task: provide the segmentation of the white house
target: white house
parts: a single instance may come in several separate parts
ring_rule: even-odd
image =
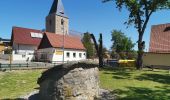
[[[45,32],[44,36],[39,46],[38,57],[39,57],[38,59],[42,61],[52,62],[57,63],[71,61],[76,61],[85,60],[86,58],[86,50],[83,45],[80,39],[80,38],[75,37],[68,35],[53,34],[48,32]]]
[[[61,0],[54,0],[53,4],[49,13],[47,17],[46,18],[46,30],[44,31],[19,27],[13,27],[12,32],[11,40],[13,51],[12,55],[12,59],[15,61],[33,61],[31,60],[40,61],[53,62],[70,61],[74,61],[85,60],[86,58],[86,51],[82,43],[80,38],[69,35],[69,19],[67,15],[65,13],[63,5]]]
[[[13,27],[12,31],[12,35],[11,39],[13,52],[12,53],[12,59],[15,61],[30,61],[35,59],[34,53],[35,55],[35,53],[38,49],[38,47],[41,41],[43,34],[44,33],[39,30],[25,28],[17,27]],[[35,37],[34,34],[40,34],[41,36],[41,37],[39,36]]]

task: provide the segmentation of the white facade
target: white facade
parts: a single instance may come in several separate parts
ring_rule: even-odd
[[[37,50],[37,46],[29,45],[13,44],[12,60],[15,61],[30,61],[35,60],[35,51]],[[63,49],[47,48],[43,49],[38,50],[37,55],[38,61],[49,62],[55,63],[59,63],[63,62]],[[64,62],[77,61],[85,60],[86,58],[86,51],[82,50],[65,49],[64,50]]]
[[[43,49],[39,50],[39,57],[37,57],[41,60],[45,60],[53,63],[59,63],[63,62],[63,49],[47,48],[45,49]],[[64,49],[64,62],[77,61],[85,60],[86,58],[86,51],[82,50],[65,49]]]
[[[37,49],[37,46],[29,45],[15,44],[14,42],[13,46],[12,59],[14,61],[30,61],[34,60],[34,54]]]

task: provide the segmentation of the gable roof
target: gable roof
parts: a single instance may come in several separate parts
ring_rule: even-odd
[[[19,44],[32,45],[39,46],[40,42],[41,42],[41,38],[35,38],[31,37],[31,32],[33,32],[42,34],[44,33],[39,30],[25,28],[19,27],[13,27],[12,30],[12,35],[11,40],[12,44],[15,43]]]
[[[170,54],[170,23],[167,24],[155,25],[152,26],[150,40],[149,52],[154,52],[163,53],[167,53],[169,52]]]
[[[45,32],[45,34],[40,44],[39,49],[49,48],[51,47],[58,48],[62,48],[63,46],[63,35],[53,33]],[[74,49],[81,50],[85,50],[85,48],[82,43],[80,38],[67,35],[64,35],[64,48],[67,49]]]
[[[55,14],[60,16],[67,17],[68,18],[64,10],[64,6],[63,5],[62,0],[54,0],[50,11],[49,14],[54,14],[55,12]]]

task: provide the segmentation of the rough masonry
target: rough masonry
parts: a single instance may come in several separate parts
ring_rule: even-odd
[[[54,67],[42,73],[42,75],[38,80],[38,84],[40,85],[39,98],[41,100],[94,100],[94,98],[98,97],[99,93],[99,75],[98,65],[84,62],[80,62],[78,63],[66,64]]]

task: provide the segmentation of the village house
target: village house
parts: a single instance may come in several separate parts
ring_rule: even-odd
[[[54,62],[71,61],[75,61],[82,60],[86,59],[86,56],[85,49],[82,43],[81,42],[80,38],[75,37],[68,35],[66,35],[63,37],[64,36],[59,34],[54,34],[47,32],[45,32],[44,36],[40,44],[38,49],[39,49],[38,55],[39,54],[40,54],[40,58],[38,58],[39,60],[44,61]],[[64,45],[63,44],[63,38],[64,38],[65,41],[64,40]],[[63,51],[64,49],[64,54],[63,56]],[[63,46],[65,47],[63,49]]]
[[[149,52],[158,53],[170,53],[170,22],[169,24],[153,25],[151,30],[150,41]]]
[[[10,49],[10,41],[11,40],[7,39],[0,38],[0,54],[4,54],[5,52],[5,50]]]
[[[13,50],[12,55],[12,59],[15,61],[36,61],[55,62],[59,62],[74,61],[85,60],[86,58],[86,50],[83,45],[80,37],[75,37],[69,34],[69,19],[65,13],[63,5],[61,0],[54,0],[53,4],[49,13],[47,17],[46,18],[46,29],[45,31],[33,29],[18,27],[13,27],[12,30],[12,37],[11,35],[12,47]]]
[[[166,66],[170,66],[170,60],[169,62],[170,56],[170,23],[167,24],[153,25],[151,29],[150,42],[149,48],[149,52],[146,52],[143,57],[144,63],[144,65],[153,65]]]

